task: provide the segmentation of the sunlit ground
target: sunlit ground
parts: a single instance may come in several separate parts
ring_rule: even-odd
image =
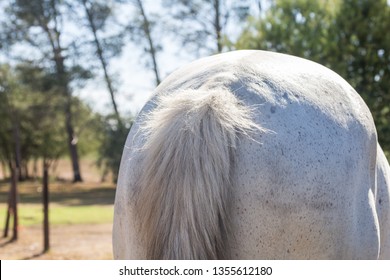
[[[50,223],[50,238],[51,248],[48,253],[42,254],[43,246],[43,232],[42,228],[43,214],[41,181],[37,179],[18,184],[19,196],[18,212],[19,220],[19,239],[15,242],[9,242],[12,235],[12,221],[7,238],[0,238],[0,259],[112,259],[111,238],[115,185],[109,182],[102,183],[98,181],[73,184],[65,180],[60,182],[52,180],[49,187],[50,193],[49,219]],[[9,183],[2,181],[0,185],[0,221],[1,237],[3,235],[6,218]],[[87,166],[89,162],[83,162],[86,178],[93,176],[99,177],[97,170]],[[61,165],[67,165],[65,160]]]

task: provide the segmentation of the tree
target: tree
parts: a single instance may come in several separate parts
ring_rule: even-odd
[[[5,226],[4,231],[4,237],[8,237],[9,222],[12,214],[13,218],[13,233],[12,240],[14,241],[18,239],[18,190],[17,185],[20,166],[20,160],[21,156],[20,147],[20,130],[18,122],[18,113],[15,108],[13,100],[20,92],[14,76],[12,74],[9,67],[7,66],[0,65],[0,112],[0,116],[2,120],[2,126],[0,126],[0,146],[1,150],[0,153],[8,162],[11,173],[11,184],[9,193],[8,206]]]
[[[58,90],[55,77],[52,73],[47,73],[46,69],[33,64],[18,64],[15,68],[8,66],[0,66],[0,115],[1,119],[0,128],[0,155],[9,161],[12,173],[9,206],[9,213],[6,220],[5,235],[8,231],[8,225],[12,214],[14,218],[14,231],[13,240],[17,238],[17,209],[15,201],[17,196],[16,177],[18,171],[17,164],[19,156],[16,147],[21,151],[25,160],[32,158],[42,158],[43,171],[42,175],[44,220],[44,252],[48,250],[50,245],[49,232],[49,167],[67,151],[66,141],[67,136],[63,133],[65,124],[64,120],[65,116],[61,110],[64,96],[52,92]],[[92,113],[90,109],[77,99],[73,97],[72,102],[73,116],[78,117],[83,120],[79,122],[75,129],[79,130],[79,134],[86,135],[85,140],[80,141],[81,152],[89,152],[91,148],[97,149],[96,136],[96,131],[92,131],[96,126],[97,117]],[[16,136],[19,144],[15,145]],[[96,129],[99,133],[103,129]],[[16,127],[19,130],[14,134]]]
[[[56,113],[56,106],[47,107],[47,101],[35,103],[33,109],[40,115],[39,122],[36,129],[41,132],[38,147],[38,155],[42,157],[42,187],[43,219],[43,233],[44,238],[43,243],[44,245],[43,252],[47,252],[50,247],[49,211],[49,169],[53,161],[57,160],[60,156],[64,154],[65,148],[63,145],[65,139],[62,139],[63,134],[61,128],[55,124],[59,122],[60,115]]]
[[[142,29],[147,39],[148,48],[146,49],[147,51],[150,55],[152,61],[153,69],[155,75],[155,79],[157,86],[161,81],[159,74],[159,70],[158,68],[156,55],[157,51],[154,41],[152,37],[152,25],[146,13],[145,9],[141,0],[136,0],[136,5],[139,10],[142,17],[142,24],[141,22]]]
[[[41,92],[35,93],[39,95],[30,106],[28,110],[34,116],[32,120],[37,120],[38,118],[40,122],[30,123],[38,133],[35,133],[35,156],[42,158],[42,186],[43,220],[43,233],[44,238],[43,243],[44,245],[43,252],[49,251],[50,246],[49,214],[49,169],[53,161],[57,160],[61,156],[63,155],[66,149],[64,145],[67,139],[64,139],[63,128],[59,124],[63,123],[63,115],[57,113],[58,103],[54,100],[50,100],[48,103],[47,96],[56,97],[56,95],[48,95]]]
[[[206,47],[208,52],[222,52],[223,44],[222,40],[223,36],[223,30],[226,26],[229,16],[229,11],[226,7],[226,1],[220,0],[207,1],[203,0],[192,1],[180,0],[165,0],[164,2],[165,7],[169,8],[173,18],[179,22],[180,26],[175,26],[175,29],[182,38],[184,45],[190,45],[192,44],[198,49]],[[205,42],[213,42],[210,45]],[[223,8],[221,4],[225,4]]]
[[[236,48],[241,49],[246,48],[271,50],[273,51],[293,54],[297,56],[309,58],[321,63],[326,64],[329,54],[327,50],[328,46],[329,33],[332,25],[332,16],[335,3],[323,1],[313,1],[303,0],[293,1],[279,0],[274,3],[267,12],[264,17],[258,19],[250,18],[248,25],[239,38],[236,43]]]
[[[197,0],[193,1],[183,0],[163,0],[163,5],[168,11],[167,13],[172,16],[174,22],[172,27],[172,31],[175,35],[175,37],[179,36],[179,38],[186,47],[191,47],[190,51],[199,52],[204,51],[208,54],[213,53],[221,53],[229,40],[230,35],[228,30],[229,24],[245,21],[248,16],[252,11],[256,3],[249,1],[242,0],[238,1],[218,0]],[[237,29],[237,25],[234,27]]]
[[[114,45],[103,44],[105,42],[98,37],[98,32],[106,27],[107,18],[112,14],[111,7],[109,7],[105,1],[99,1],[81,0],[82,5],[84,9],[88,26],[93,36],[93,43],[96,49],[96,54],[99,60],[104,74],[104,78],[106,82],[107,88],[110,94],[112,105],[113,105],[114,113],[118,123],[122,123],[115,96],[116,91],[112,82],[112,79],[108,71],[108,64],[107,60],[106,53],[107,48],[115,48],[115,55],[119,55],[121,51],[122,43],[119,35],[111,36],[110,38],[114,43]]]
[[[157,54],[162,48],[158,41],[157,32],[158,34],[156,20],[157,16],[153,14],[149,14],[146,9],[142,0],[117,0],[117,2],[122,3],[130,3],[134,10],[135,11],[129,22],[125,23],[126,30],[130,36],[131,40],[138,45],[142,47],[145,54],[149,58],[147,61],[146,66],[152,69],[155,79],[155,84],[158,85],[161,81]],[[161,18],[159,18],[159,24],[163,23],[162,22]]]
[[[72,117],[72,93],[70,85],[72,76],[76,76],[77,71],[81,72],[82,67],[78,65],[69,66],[66,62],[70,60],[71,55],[70,51],[72,43],[66,44],[63,34],[64,24],[64,12],[66,2],[58,0],[11,0],[5,10],[8,16],[2,23],[3,27],[2,29],[3,37],[6,37],[9,44],[24,42],[31,48],[33,48],[32,52],[38,56],[37,60],[46,67],[55,75],[57,83],[57,93],[64,97],[63,111],[65,112],[65,127],[74,176],[74,181],[82,181],[79,163],[79,156],[77,148],[77,138],[74,131],[74,125]],[[24,59],[30,59],[25,57]]]
[[[99,151],[99,157],[97,162],[99,166],[103,168],[105,171],[102,178],[103,180],[108,170],[113,174],[113,181],[116,182],[122,155],[123,149],[126,139],[126,137],[131,126],[133,121],[132,119],[131,119],[125,123],[129,124],[127,126],[119,125],[115,122],[113,122],[112,116],[108,116],[103,119],[104,123],[103,131],[104,131],[102,142]]]
[[[332,39],[334,43],[330,51],[334,54],[331,58],[331,62],[332,68],[347,80],[357,91],[363,98],[371,110],[377,127],[379,141],[390,159],[390,32],[390,4],[385,0],[370,0],[358,1],[346,0],[341,2],[340,8],[334,22],[334,26],[338,28],[333,29]]]
[[[14,219],[13,241],[17,239],[18,226],[17,209],[17,178],[20,168],[21,158],[28,159],[31,157],[39,157],[43,158],[43,184],[45,197],[44,202],[44,214],[45,250],[49,249],[48,228],[48,173],[49,163],[65,153],[66,147],[62,124],[63,124],[64,115],[58,113],[59,106],[62,102],[61,96],[54,94],[49,94],[49,91],[56,89],[54,80],[41,69],[33,66],[32,65],[18,65],[16,69],[6,66],[1,67],[0,75],[1,93],[1,103],[2,122],[0,126],[0,153],[8,160],[11,172],[11,186],[9,204],[4,235],[6,238],[11,213]],[[9,136],[9,131],[13,132]]]
[[[372,111],[376,124],[380,142],[387,155],[390,156],[390,93],[390,34],[386,31],[390,29],[390,7],[386,0],[368,0],[356,1],[352,0],[340,1],[279,0],[274,3],[264,17],[251,20],[235,44],[238,49],[247,48],[270,50],[292,54],[313,60],[329,67],[346,79],[357,91],[361,95]]]

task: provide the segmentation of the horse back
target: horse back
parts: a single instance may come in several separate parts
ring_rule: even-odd
[[[253,120],[261,129],[239,137],[232,162],[232,183],[228,213],[230,229],[227,245],[232,259],[336,259],[377,258],[380,253],[381,224],[385,229],[389,225],[387,216],[389,203],[382,199],[383,210],[378,214],[378,193],[377,176],[378,170],[389,170],[386,158],[381,158],[381,167],[377,167],[377,135],[372,117],[367,107],[352,87],[339,76],[325,67],[309,61],[290,56],[258,51],[240,51],[215,56],[197,61],[173,73],[156,89],[154,97],[144,107],[129,134],[121,163],[115,206],[114,229],[114,253],[116,258],[146,258],[145,247],[138,229],[141,223],[136,208],[137,181],[142,171],[138,165],[142,160],[141,148],[146,140],[141,128],[144,118],[157,109],[160,95],[178,96],[184,90],[214,91],[222,88],[227,90],[252,111]],[[388,174],[380,193],[387,193],[382,197],[388,198]]]

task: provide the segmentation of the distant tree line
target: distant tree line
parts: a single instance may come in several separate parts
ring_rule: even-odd
[[[120,55],[124,47],[140,48],[144,54],[142,60],[154,75],[154,83],[159,84],[162,80],[159,56],[164,50],[164,39],[168,38],[186,47],[181,50],[193,56],[201,56],[230,50],[247,48],[269,50],[293,54],[316,61],[334,70],[347,80],[361,95],[372,111],[378,130],[379,140],[388,155],[390,150],[390,32],[390,8],[387,0],[335,0],[321,1],[299,0],[242,0],[238,1],[218,0],[159,0],[160,10],[152,9],[155,1],[129,0],[5,0],[1,5],[3,12],[0,21],[0,57],[5,62],[0,65],[0,160],[4,169],[17,161],[19,177],[30,176],[27,162],[35,162],[39,159],[56,159],[68,154],[72,162],[74,182],[83,180],[78,159],[84,154],[93,152],[98,155],[98,163],[116,173],[127,132],[131,125],[131,116],[121,116],[117,99],[120,82],[110,70],[111,59]],[[74,91],[83,87],[86,81],[98,75],[105,82],[113,113],[105,116],[96,113],[83,102],[74,96]],[[140,61],[128,61],[129,68]],[[124,17],[123,10],[129,11]]]

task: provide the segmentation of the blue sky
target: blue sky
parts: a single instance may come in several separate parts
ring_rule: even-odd
[[[121,56],[111,59],[109,63],[109,71],[115,78],[120,81],[117,96],[117,101],[119,109],[124,115],[134,115],[141,110],[146,101],[150,98],[155,87],[155,82],[153,72],[145,67],[145,60],[150,58],[144,55],[142,51],[142,47],[138,46],[133,43],[127,43],[124,48]],[[162,44],[163,50],[158,53],[158,59],[160,74],[162,79],[179,67],[196,59],[196,55],[188,52],[176,41],[171,36],[163,38]],[[112,112],[112,108],[109,94],[106,87],[101,71],[99,71],[96,77],[86,83],[85,87],[75,89],[74,95],[78,96],[89,104],[93,110],[103,113],[108,113]],[[20,53],[30,58],[32,57],[39,58],[41,55],[40,50],[34,50],[18,43],[13,50],[11,54]],[[116,11],[119,19],[126,23],[133,16],[134,12],[132,5],[125,5]],[[149,14],[155,12],[161,12],[160,4],[161,0],[143,0],[145,9]],[[82,29],[77,26],[69,27],[65,24],[66,33],[70,34],[70,39],[74,34],[82,32],[89,33],[88,30],[81,31]],[[3,11],[1,6],[6,4],[9,1],[0,0],[0,17]],[[239,0],[241,1],[255,4],[257,0]],[[0,55],[0,63],[5,59]],[[231,0],[226,0],[231,3],[238,3]],[[233,32],[238,28],[233,25]],[[91,36],[87,35],[80,34],[83,36]]]
[[[141,110],[143,106],[152,94],[155,87],[155,82],[153,72],[145,67],[145,60],[149,59],[138,46],[130,42],[125,45],[121,56],[114,58],[110,61],[109,70],[121,83],[117,95],[119,111],[126,115],[134,115]],[[110,98],[104,82],[102,73],[94,79],[88,82],[85,87],[75,92],[75,94],[87,102],[95,110],[104,113],[111,112],[112,110]],[[170,40],[163,40],[163,51],[158,53],[158,61],[161,78],[165,78],[171,72],[194,59],[194,57],[185,57],[181,51],[179,52],[180,45]],[[146,5],[145,8],[149,13],[159,9],[159,1],[144,1]],[[135,12],[130,9],[121,12],[121,17],[125,14],[131,14]]]
[[[135,114],[140,111],[145,103],[151,96],[155,87],[155,83],[153,73],[150,69],[146,69],[144,63],[145,59],[142,59],[142,49],[132,43],[128,43],[125,47],[121,56],[110,61],[110,70],[118,78],[122,81],[121,87],[119,89],[118,96],[119,110],[126,115]],[[181,45],[170,37],[162,41],[163,51],[158,53],[158,61],[160,69],[160,75],[162,79],[179,67],[184,65],[196,59],[196,55],[186,52]],[[97,78],[89,82],[85,88],[76,92],[76,94],[86,101],[96,110],[104,113],[111,110],[109,95],[106,89],[102,76],[98,76]],[[145,10],[149,13],[158,12],[161,10],[160,5],[161,0],[144,0]],[[121,10],[120,16],[133,13],[131,8],[127,11]],[[235,26],[230,26],[229,33],[233,33],[239,29]],[[242,0],[240,1],[251,3],[256,6],[257,0]],[[264,0],[262,6],[267,6]],[[233,0],[227,0],[233,4]]]

